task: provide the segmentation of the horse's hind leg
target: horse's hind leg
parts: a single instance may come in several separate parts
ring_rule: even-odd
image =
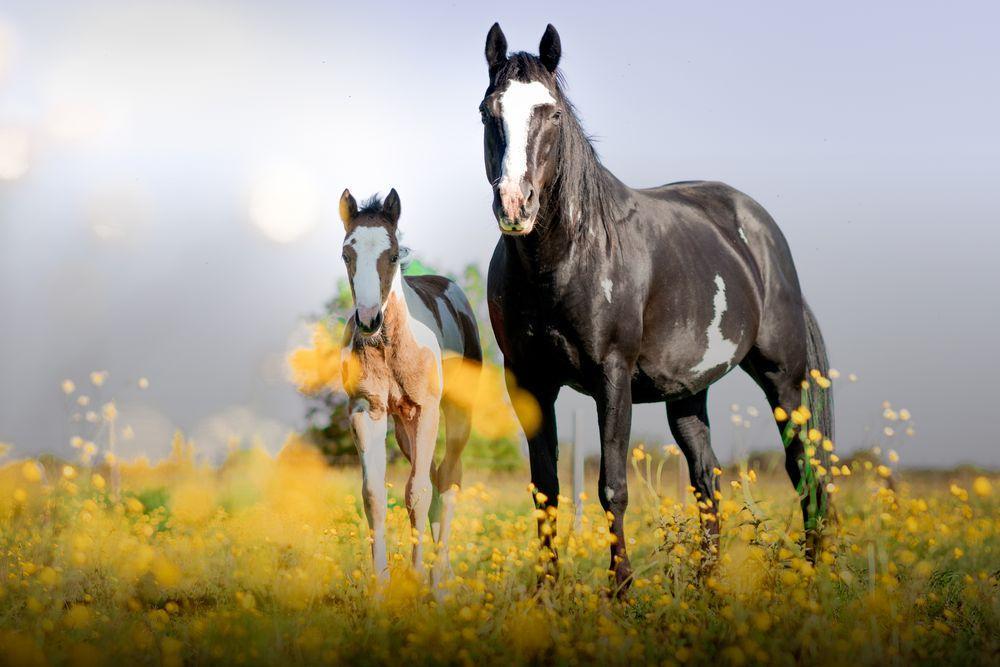
[[[436,472],[436,489],[440,496],[440,527],[435,536],[437,543],[437,556],[432,576],[432,582],[436,588],[450,570],[449,549],[449,541],[453,516],[458,494],[462,479],[462,468],[461,457],[471,432],[471,416],[467,409],[446,400],[442,405],[445,420],[446,442],[445,454]]]
[[[718,550],[718,540],[720,529],[718,509],[719,489],[718,460],[711,447],[709,423],[707,411],[707,389],[689,397],[668,402],[666,407],[670,430],[684,454],[688,464],[690,478],[700,510],[701,524],[704,531],[708,562],[712,561]]]
[[[803,442],[799,435],[800,427],[787,418],[781,421],[774,419],[785,444],[785,469],[793,485],[800,496],[806,537],[805,550],[810,561],[815,559],[819,534],[818,520],[827,504],[826,491],[821,483],[813,483],[809,489],[803,482],[806,454]],[[804,365],[798,368],[779,363],[771,359],[758,348],[753,348],[740,365],[763,390],[773,412],[780,408],[789,416],[802,404],[802,383],[805,377]]]

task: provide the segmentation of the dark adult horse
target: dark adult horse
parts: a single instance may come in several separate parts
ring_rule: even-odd
[[[628,586],[631,573],[622,523],[628,501],[626,474],[633,403],[665,401],[670,430],[687,459],[710,549],[717,548],[718,461],[710,446],[706,400],[709,387],[738,365],[760,385],[776,414],[795,412],[797,422],[810,413],[799,408],[811,402],[814,423],[825,437],[832,438],[831,396],[821,394],[816,382],[803,390],[811,370],[828,371],[826,354],[817,322],[803,298],[789,248],[773,218],[755,201],[721,182],[682,182],[645,190],[630,189],[602,166],[562,88],[557,68],[561,54],[560,37],[550,24],[542,37],[538,56],[520,52],[508,56],[506,38],[496,23],[488,34],[485,51],[490,83],[481,105],[487,176],[494,189],[493,210],[503,234],[491,260],[488,287],[491,321],[506,364],[519,386],[534,394],[542,414],[541,428],[529,435],[531,477],[542,509],[558,504],[557,439],[554,403],[561,386],[570,386],[596,399],[601,437],[599,496],[615,539],[611,547],[611,562],[619,592]],[[778,423],[786,444],[786,470],[801,495],[809,549],[827,501],[797,423]],[[545,546],[553,546],[541,519],[538,530]]]

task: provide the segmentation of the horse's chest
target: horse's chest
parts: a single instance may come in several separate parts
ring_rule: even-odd
[[[439,398],[439,385],[433,365],[425,354],[413,354],[401,355],[379,350],[360,355],[356,382],[346,388],[353,395],[366,397],[373,405],[383,406],[387,412],[409,420],[416,416],[421,406],[432,403]]]
[[[569,325],[565,316],[558,308],[541,304],[521,310],[508,320],[507,335],[511,342],[513,357],[522,365],[530,365],[571,374],[578,370],[589,357],[585,338],[587,332]]]

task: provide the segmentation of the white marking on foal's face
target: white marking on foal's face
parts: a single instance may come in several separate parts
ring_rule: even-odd
[[[527,171],[527,145],[531,119],[536,107],[545,104],[555,104],[556,101],[547,87],[539,81],[525,82],[511,81],[500,98],[500,109],[506,141],[506,147],[503,163],[501,184],[506,184],[510,187],[519,187]]]
[[[713,317],[707,329],[706,334],[708,343],[702,359],[697,365],[692,368],[692,372],[699,374],[706,372],[724,364],[728,367],[732,361],[737,349],[737,344],[725,338],[721,329],[721,321],[726,310],[727,304],[724,279],[719,274],[715,278],[716,291],[713,301]]]
[[[378,258],[392,246],[387,230],[382,227],[357,227],[345,240],[344,247],[352,247],[356,254],[355,270],[352,279],[355,298],[355,306],[360,309],[373,307],[384,308],[381,292],[381,281],[378,271]]]

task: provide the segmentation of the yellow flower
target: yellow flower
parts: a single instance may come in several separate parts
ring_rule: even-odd
[[[93,385],[99,387],[103,385],[107,379],[108,373],[107,371],[95,371],[90,373],[90,380]]]
[[[103,418],[107,421],[112,421],[116,418],[118,413],[115,405],[113,401],[106,403],[102,406],[102,414]]]
[[[103,490],[106,485],[106,481],[102,475],[98,474],[93,474],[91,480],[91,482],[94,487],[99,490]]]
[[[784,422],[788,420],[788,414],[783,408],[779,406],[774,409],[774,416],[777,422]]]
[[[66,626],[73,629],[79,629],[87,627],[91,621],[91,612],[85,605],[79,604],[73,604],[64,616],[63,621]]]
[[[992,493],[992,485],[989,479],[984,476],[980,476],[974,479],[972,487],[973,490],[976,495],[983,498],[989,497]]]
[[[75,390],[75,383],[69,379],[65,379],[61,385],[62,391],[67,395],[72,394]]]
[[[149,387],[149,380],[145,377],[140,377],[137,384],[139,388],[144,390]]]
[[[808,431],[808,439],[813,442],[820,442],[823,438],[822,433],[817,429],[813,428]]]
[[[41,480],[43,472],[42,468],[36,461],[26,461],[21,467],[22,476],[28,481],[33,483]]]

